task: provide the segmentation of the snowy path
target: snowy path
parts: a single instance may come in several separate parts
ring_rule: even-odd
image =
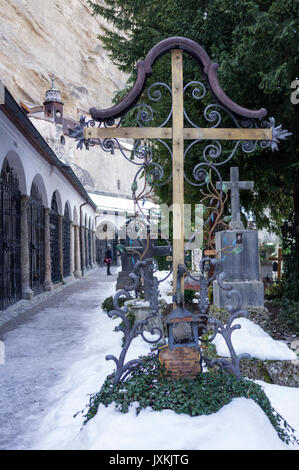
[[[99,268],[92,271],[85,277],[71,284],[48,298],[40,304],[25,312],[10,322],[0,327],[0,339],[5,343],[5,364],[0,364],[0,449],[30,449],[32,435],[36,433],[43,419],[48,413],[52,406],[50,392],[56,384],[60,383],[71,366],[81,359],[85,348],[86,338],[90,333],[91,326],[101,310],[100,306],[103,300],[114,291],[116,276],[105,276],[105,268]]]

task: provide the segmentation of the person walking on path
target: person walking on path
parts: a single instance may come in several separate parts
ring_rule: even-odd
[[[106,250],[104,262],[107,264],[107,275],[111,275],[110,268],[111,263],[112,259],[112,255],[111,246],[109,243],[107,246],[107,250]]]

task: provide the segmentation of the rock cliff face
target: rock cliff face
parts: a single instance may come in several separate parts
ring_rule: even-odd
[[[0,0],[1,17],[0,26],[0,77],[7,88],[18,102],[23,100],[40,105],[44,103],[45,93],[51,86],[51,75],[55,74],[55,86],[60,90],[64,104],[64,115],[78,120],[82,111],[87,111],[93,106],[106,108],[111,106],[114,92],[124,87],[127,77],[118,70],[112,63],[96,36],[102,32],[104,27],[110,27],[102,18],[92,16],[86,0]],[[75,140],[66,138],[64,147],[60,143],[62,128],[54,123],[32,118],[33,123],[58,156],[71,165],[74,171],[87,190],[127,196],[131,196],[131,184],[136,171],[135,166],[129,163],[116,151],[114,156],[97,148],[86,151],[76,150]]]
[[[9,0],[0,0],[1,15],[0,32],[0,77],[17,101],[24,100],[42,104],[45,92],[51,85],[50,77],[54,73],[56,78],[55,83],[62,93],[65,113],[76,119],[78,115],[78,109],[88,111],[90,107],[95,105],[102,108],[109,107],[115,91],[123,87],[126,81],[126,76],[118,71],[117,67],[112,64],[97,37],[105,25],[105,20],[92,16],[86,0]]]

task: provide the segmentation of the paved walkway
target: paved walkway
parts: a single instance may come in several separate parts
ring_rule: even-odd
[[[47,401],[48,391],[58,383],[63,377],[70,365],[80,358],[89,325],[95,315],[99,314],[101,303],[108,296],[114,293],[117,268],[112,268],[113,276],[107,276],[104,268],[98,268],[88,273],[86,277],[78,280],[58,291],[41,302],[0,326],[0,338],[5,344],[5,364],[0,364],[0,449],[28,449],[31,445],[26,440],[26,435],[31,435],[38,430],[39,424],[46,414],[49,405]]]

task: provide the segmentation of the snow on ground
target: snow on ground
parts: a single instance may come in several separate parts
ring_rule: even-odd
[[[270,450],[299,449],[299,446],[288,446],[281,441],[267,417],[253,400],[242,398],[235,399],[212,415],[193,417],[175,414],[172,410],[154,411],[149,408],[142,410],[137,417],[134,404],[126,415],[116,412],[112,404],[107,408],[101,406],[96,416],[81,429],[83,420],[81,412],[74,419],[73,415],[87,406],[89,399],[88,394],[98,392],[106,376],[114,370],[114,362],[105,360],[106,354],[113,354],[118,357],[121,347],[122,334],[113,331],[115,326],[119,323],[119,319],[111,319],[97,307],[88,335],[85,339],[85,350],[80,360],[70,365],[68,372],[63,381],[49,392],[50,409],[46,417],[42,422],[38,434],[31,437],[32,449],[129,449],[156,450],[243,449]],[[262,385],[273,406],[290,424],[298,430],[297,437],[299,439],[299,389],[274,385],[258,382]],[[264,357],[280,359],[285,353],[285,349],[279,352],[275,341],[270,341],[249,323],[245,323],[241,325],[245,332],[242,338],[245,352],[253,352],[255,342],[262,350]],[[139,337],[133,341],[127,356],[127,361],[148,352],[150,346]],[[170,280],[164,289],[163,296],[169,291]]]
[[[115,411],[112,404],[106,409],[103,405],[94,419],[88,422],[81,436],[77,436],[69,445],[70,449],[108,449],[128,450],[132,449],[139,450],[182,450],[245,449],[258,450],[267,449],[283,450],[285,447],[272,426],[262,411],[254,401],[243,398],[233,400],[230,404],[225,406],[216,413],[209,416],[192,417],[183,414],[179,415],[170,410],[166,410],[159,412],[153,411],[149,408],[141,411],[137,418],[134,404],[127,415],[123,416]]]
[[[232,326],[238,324],[242,327],[233,331],[232,336],[232,343],[237,354],[248,353],[253,357],[263,360],[296,360],[297,358],[296,354],[283,342],[275,340],[260,327],[245,317],[239,317],[232,322]],[[217,335],[212,342],[215,346],[218,354],[223,357],[229,357],[230,355],[224,339],[221,335]]]

